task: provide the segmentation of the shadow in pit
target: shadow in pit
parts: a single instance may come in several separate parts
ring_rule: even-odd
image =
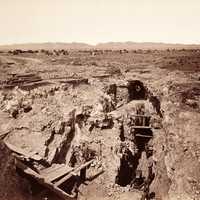
[[[123,155],[120,161],[120,165],[117,176],[116,177],[116,181],[115,179],[116,184],[120,185],[120,186],[124,187],[128,185],[132,182],[133,178],[133,172],[136,170],[139,163],[139,158],[142,156],[139,153],[135,155],[132,155],[132,152],[129,150],[127,150]]]
[[[153,135],[152,131],[149,129],[145,130],[141,129],[137,129],[139,130],[136,130],[136,134],[148,136],[147,135],[150,137],[135,137],[134,143],[137,147],[137,152],[133,154],[129,149],[130,148],[125,148],[125,149],[120,160],[120,166],[118,170],[118,173],[116,177],[115,183],[123,187],[125,187],[128,185],[134,185],[139,188],[138,189],[144,185],[146,180],[144,179],[148,179],[148,177],[144,177],[142,176],[142,172],[138,173],[142,170],[138,170],[138,167],[142,153],[142,152],[146,152],[147,158],[150,156],[147,149],[148,143]]]

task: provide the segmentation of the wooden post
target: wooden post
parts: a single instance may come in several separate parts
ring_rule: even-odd
[[[90,164],[93,163],[94,159],[92,160],[91,160],[80,166],[75,169],[74,170],[74,171],[70,173],[66,176],[61,179],[57,182],[56,181],[55,186],[59,186],[60,185],[66,181],[81,170],[85,168]]]

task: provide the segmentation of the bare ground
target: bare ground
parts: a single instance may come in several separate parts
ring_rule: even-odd
[[[120,122],[115,120],[113,125],[109,124],[107,128],[95,127],[90,131],[91,124],[97,119],[101,121],[105,116],[105,111],[102,111],[101,98],[106,99],[104,87],[111,84],[123,85],[128,80],[140,80],[145,86],[160,101],[160,111],[162,115],[162,127],[153,131],[153,147],[154,177],[149,189],[151,193],[155,193],[155,199],[170,200],[200,200],[200,113],[200,88],[200,52],[196,50],[172,50],[168,51],[131,51],[127,53],[111,52],[95,55],[85,52],[72,51],[67,55],[47,55],[40,53],[14,55],[6,53],[0,53],[0,77],[2,81],[0,95],[0,121],[0,134],[8,133],[4,140],[20,148],[29,153],[36,154],[44,158],[50,165],[54,163],[68,163],[72,155],[71,148],[85,142],[91,150],[95,151],[98,162],[88,170],[89,180],[79,186],[78,199],[141,199],[143,191],[131,188],[130,184],[123,186],[116,184],[116,180],[118,161],[115,154],[115,149],[121,142],[119,138],[120,132]],[[39,199],[45,198],[54,199],[59,198],[49,193],[43,196],[37,193],[32,194],[31,187],[27,180],[16,173],[11,153],[1,141],[1,153],[0,199],[4,200]],[[43,80],[36,86],[32,84],[31,89],[20,87],[3,89],[6,80],[9,80],[10,76],[15,73],[20,74],[29,73],[36,74]],[[114,114],[126,116],[134,106],[134,102],[127,103],[123,101],[126,97],[121,90],[117,102],[123,106],[112,111],[106,111],[106,116]],[[80,115],[86,118],[79,120],[79,126],[74,128],[74,135],[70,136],[72,115],[74,111],[76,117]],[[147,165],[142,156],[139,160],[139,165],[144,165],[143,169]],[[82,80],[74,85],[69,80]],[[90,112],[88,118],[85,109]],[[87,84],[81,79],[88,79]],[[19,181],[22,187],[19,188]]]

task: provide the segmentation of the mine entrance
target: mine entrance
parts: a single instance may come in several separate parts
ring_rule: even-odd
[[[141,81],[137,80],[131,80],[133,81],[128,81],[128,87],[129,101],[135,100],[139,100],[146,99],[147,95],[147,93],[146,89]]]
[[[134,165],[133,164],[135,159],[130,150],[126,149],[124,152],[122,157],[120,161],[120,166],[117,177],[116,178],[116,183],[119,185],[124,187],[131,183],[133,175],[134,167]]]
[[[121,141],[120,154],[121,152],[120,165],[118,171],[118,173],[116,179],[116,183],[121,186],[124,187],[128,185],[130,185],[134,187],[135,188],[139,189],[143,187],[148,178],[147,174],[149,169],[147,164],[149,155],[148,150],[149,142],[152,138],[153,137],[153,133],[149,123],[150,121],[151,116],[149,115],[145,115],[145,113],[138,112],[135,114],[131,116],[134,118],[129,118],[130,122],[129,124],[131,125],[130,131],[131,130],[129,134],[131,134],[133,139],[128,139],[128,138],[124,136],[124,130],[123,126],[121,127],[120,136]],[[141,169],[141,165],[146,165],[145,169],[146,175],[143,174],[143,169]],[[146,157],[146,161],[142,160],[144,159],[144,154]],[[135,122],[133,124],[131,120],[131,119]]]
[[[133,101],[133,105],[132,109],[123,119],[122,124],[120,127],[120,134],[121,144],[128,144],[127,147],[122,147],[121,151],[120,160],[120,164],[116,178],[116,182],[115,183],[125,188],[128,184],[132,188],[140,190],[144,192],[142,199],[151,199],[151,195],[149,192],[149,188],[155,176],[154,172],[153,149],[153,128],[159,127],[160,121],[151,116],[152,111],[152,107],[159,117],[162,118],[162,116],[159,99],[148,91],[141,81],[135,80],[133,81],[129,81],[127,86],[128,92],[128,102]],[[150,101],[144,101],[148,99]]]
[[[144,183],[145,179],[149,178],[148,177],[144,177],[140,168],[138,168],[142,161],[140,160],[143,152],[146,154],[147,160],[149,156],[148,150],[149,152],[149,141],[151,140],[152,136],[152,131],[150,130],[144,130],[147,132],[139,132],[141,136],[146,134],[150,136],[148,137],[136,136],[134,141],[135,147],[138,149],[134,152],[130,151],[128,147],[121,147],[125,149],[123,150],[122,148],[122,156],[120,160],[120,164],[116,178],[116,184],[120,185],[120,186],[124,187],[128,185],[133,185],[139,189]],[[148,166],[146,166],[147,170],[148,172]]]

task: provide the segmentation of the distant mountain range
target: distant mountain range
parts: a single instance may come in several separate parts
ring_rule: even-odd
[[[71,50],[69,49],[78,50],[99,49],[113,49],[111,50],[126,49],[131,50],[131,49],[135,50],[136,49],[156,49],[160,50],[169,49],[200,49],[200,44],[178,44],[162,43],[142,42],[144,43],[134,42],[114,42],[100,43],[96,45],[92,45],[84,43],[72,42],[74,43],[32,43],[20,44],[4,45],[0,45],[0,50],[10,50],[14,49],[31,50],[46,49],[44,50],[59,49],[66,49]]]

